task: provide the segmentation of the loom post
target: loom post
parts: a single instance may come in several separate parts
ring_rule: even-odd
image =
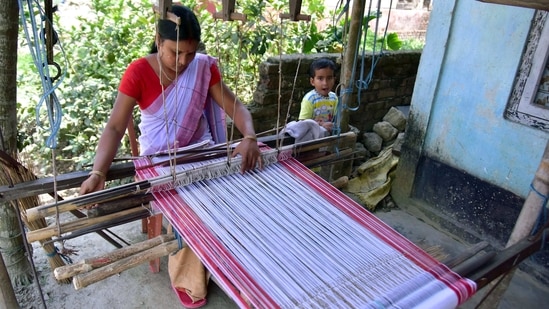
[[[225,21],[230,21],[239,20],[243,22],[243,23],[247,21],[246,20],[247,16],[245,14],[234,12],[235,4],[235,0],[222,0],[222,8],[221,12],[216,12],[213,17],[216,19],[221,19]]]
[[[170,0],[159,0],[157,5],[153,5],[153,11],[155,11],[159,15],[161,19],[168,19],[178,25],[180,24],[180,17],[174,14],[170,11],[172,5],[172,1]]]
[[[170,0],[159,0],[158,3],[160,17],[163,19],[167,19],[167,13],[170,9],[172,5],[172,1]]]
[[[541,160],[531,185],[532,187],[526,199],[506,246],[508,248],[516,244],[523,239],[527,238],[532,231],[543,207],[547,207],[547,197],[549,194],[549,141],[548,141]],[[500,281],[495,280],[490,285],[493,290],[491,292],[484,301],[477,307],[483,309],[493,308],[497,308],[502,297],[509,285],[516,268],[514,268]]]
[[[348,132],[349,113],[346,107],[351,97],[347,89],[352,87],[355,81],[351,80],[354,64],[354,60],[356,56],[358,49],[359,34],[362,22],[366,0],[360,0],[358,1],[353,1],[350,21],[349,32],[347,38],[347,43],[344,52],[341,69],[341,87],[342,91],[340,103],[343,106],[339,107],[341,114],[340,128],[342,133]]]
[[[289,19],[292,21],[310,21],[312,16],[308,15],[301,14],[301,10],[302,0],[290,0],[289,3],[290,9],[290,13],[282,13],[280,14],[280,18],[285,19]]]

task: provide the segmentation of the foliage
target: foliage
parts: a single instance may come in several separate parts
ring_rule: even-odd
[[[58,134],[58,145],[56,152],[60,170],[74,170],[92,162],[96,145],[102,129],[107,120],[115,98],[119,81],[127,65],[133,60],[147,53],[153,40],[154,28],[154,16],[147,10],[142,10],[151,2],[144,0],[140,2],[121,0],[115,1],[91,0],[91,9],[86,16],[76,16],[77,22],[59,36],[64,44],[64,54],[59,48],[55,58],[58,63],[67,63],[65,79],[57,94],[60,99],[64,116]],[[44,150],[44,131],[25,124],[34,123],[35,106],[21,103],[19,124],[22,128],[21,133],[25,153],[31,153],[35,160],[41,159],[46,162],[51,162],[51,152]],[[23,62],[17,70],[27,72],[27,63]],[[122,144],[120,153],[128,154],[128,145]]]
[[[154,32],[154,17],[150,9],[150,0],[92,0],[85,16],[77,17],[77,23],[66,29],[58,29],[60,39],[64,44],[65,54],[57,47],[56,62],[69,64],[62,87],[58,91],[64,115],[58,137],[57,160],[62,163],[58,165],[58,172],[72,171],[93,162],[98,139],[114,102],[119,81],[125,69],[130,62],[148,53]],[[302,3],[301,14],[311,15],[311,22],[280,20],[279,14],[288,12],[288,1],[278,0],[261,1],[251,0],[238,1],[234,11],[246,14],[246,22],[215,20],[204,4],[193,0],[189,0],[182,3],[195,9],[202,26],[202,38],[208,53],[218,58],[224,81],[234,90],[244,103],[250,102],[259,77],[258,65],[268,57],[296,53],[325,53],[342,52],[346,21],[341,19],[323,27],[318,26],[326,18],[324,0],[307,0]],[[24,95],[18,95],[20,100],[18,110],[22,151],[36,162],[44,162],[43,166],[51,166],[51,152],[44,149],[45,132],[31,124],[35,122],[35,104],[34,95],[38,96],[40,89],[31,82],[36,83],[36,74],[29,64],[29,56],[24,54],[18,60],[18,87],[25,90]],[[394,33],[377,42],[387,49],[398,49],[402,43]],[[118,154],[129,155],[127,141],[123,141]],[[373,46],[373,32],[367,28],[367,46]],[[58,20],[54,24],[62,27],[64,23]],[[337,16],[339,12],[329,12],[329,16]],[[52,172],[46,169],[42,173]]]

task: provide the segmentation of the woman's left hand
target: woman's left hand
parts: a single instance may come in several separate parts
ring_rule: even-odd
[[[249,170],[255,169],[257,167],[262,168],[263,164],[260,151],[256,140],[249,138],[245,138],[237,145],[232,154],[232,158],[240,154],[242,158],[241,173],[243,173]]]

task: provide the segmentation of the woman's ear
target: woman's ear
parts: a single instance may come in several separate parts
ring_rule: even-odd
[[[161,40],[158,34],[156,34],[155,39],[155,43],[158,49],[160,46]]]

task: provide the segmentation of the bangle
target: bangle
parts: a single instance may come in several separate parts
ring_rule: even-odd
[[[257,137],[254,135],[246,135],[243,137],[243,141],[245,139],[249,139],[253,141],[257,141]]]
[[[102,172],[98,170],[93,170],[89,172],[90,177],[92,175],[96,175],[103,179],[104,181],[106,178],[106,177],[105,173]]]

